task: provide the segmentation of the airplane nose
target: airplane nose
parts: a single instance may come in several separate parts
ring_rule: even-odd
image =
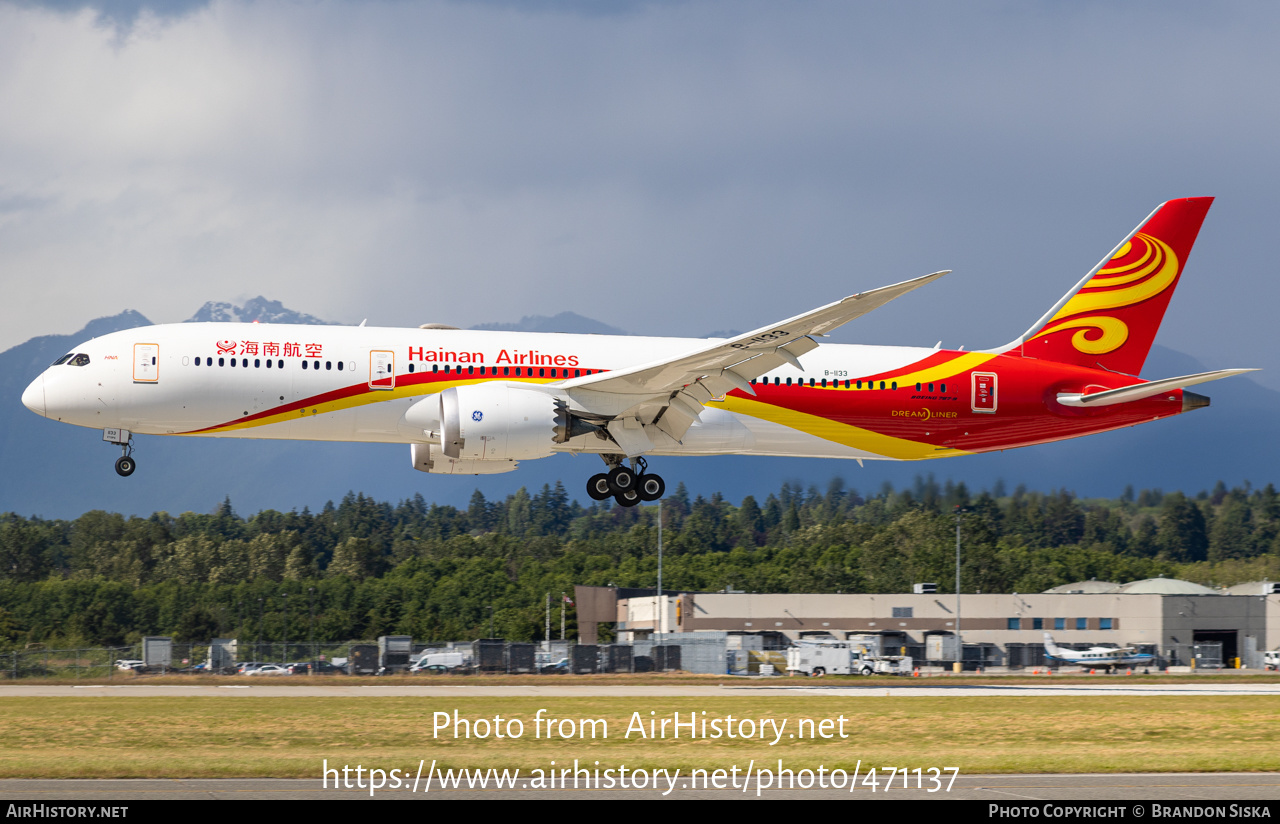
[[[27,387],[22,396],[22,403],[29,409],[39,415],[45,416],[45,402],[44,375],[37,378]]]

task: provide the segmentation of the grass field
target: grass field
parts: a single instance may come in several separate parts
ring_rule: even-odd
[[[767,697],[641,698],[162,697],[6,698],[0,701],[0,777],[320,777],[322,761],[413,773],[421,758],[440,767],[517,767],[527,770],[572,764],[684,769],[783,762],[787,768],[845,767],[957,767],[963,772],[1085,772],[1280,771],[1280,696],[1014,697]],[[671,717],[673,712],[709,719],[771,719],[782,726],[782,738],[772,747],[776,728],[769,726],[767,739],[689,739],[688,734],[656,740],[624,735],[634,712],[643,719]],[[451,731],[432,738],[433,712],[457,712],[461,718],[518,719],[525,724],[522,738],[453,739]],[[541,707],[554,719],[604,719],[609,737],[586,738],[535,737],[534,716]],[[834,720],[828,730],[835,734],[841,714],[848,739],[793,739],[801,719]]]

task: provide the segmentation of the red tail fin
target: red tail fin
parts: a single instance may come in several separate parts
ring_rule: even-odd
[[[1213,197],[1174,199],[1163,204],[1021,339],[1021,351],[1026,356],[1138,375],[1146,358],[1188,256]]]

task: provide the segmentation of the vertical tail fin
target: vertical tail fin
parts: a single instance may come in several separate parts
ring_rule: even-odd
[[[1141,370],[1213,197],[1174,199],[1161,205],[1023,336],[1011,346],[1025,356],[1137,375]]]
[[[1046,631],[1043,633],[1044,637],[1044,647],[1047,654],[1052,657],[1057,657],[1061,650],[1056,644],[1050,633]]]

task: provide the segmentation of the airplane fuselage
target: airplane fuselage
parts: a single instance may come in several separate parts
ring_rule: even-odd
[[[561,381],[627,368],[707,345],[707,340],[423,329],[204,323],[151,326],[109,334],[77,346],[71,354],[83,356],[48,368],[28,389],[23,402],[49,418],[96,429],[121,428],[136,434],[410,443],[432,440],[422,427],[405,420],[405,412],[420,400],[450,388],[497,382],[554,390]],[[1142,382],[1134,377],[1026,357],[1018,351],[1003,354],[905,347],[825,344],[804,357],[803,371],[787,364],[750,382],[756,396],[737,389],[712,401],[682,439],[655,443],[654,455],[754,454],[838,458],[915,460],[1013,448],[1084,435],[1166,417],[1185,411],[1182,389],[1116,406],[1077,408],[1057,403],[1058,394],[1112,389]],[[550,446],[550,452],[616,452],[610,440],[586,435]]]

